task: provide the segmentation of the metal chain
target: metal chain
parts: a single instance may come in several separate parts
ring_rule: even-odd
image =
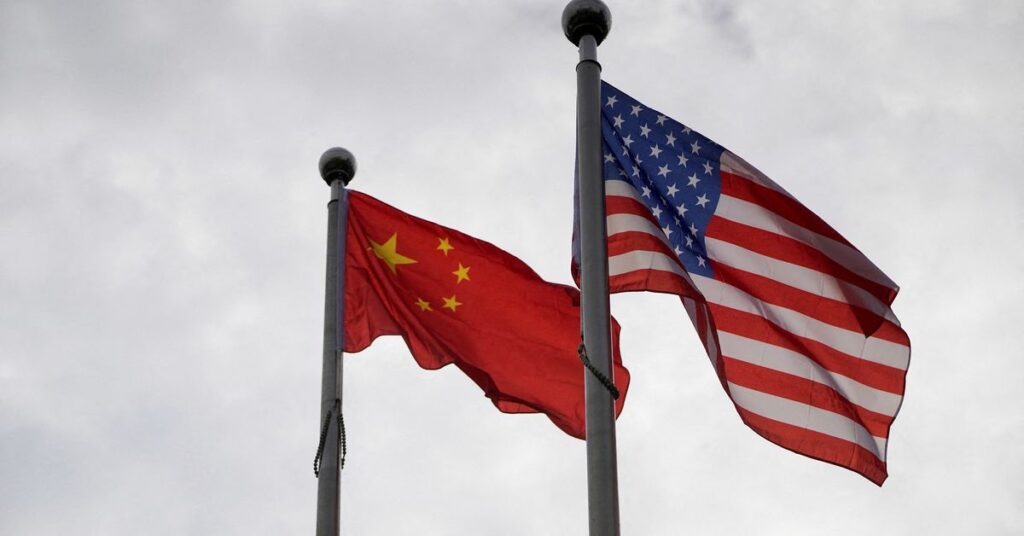
[[[593,365],[588,356],[585,345],[581,336],[581,341],[578,347],[578,355],[586,369],[592,373],[609,392],[614,400],[618,400],[620,396],[620,392],[611,380]]]
[[[329,429],[330,420],[332,413],[337,412],[339,432],[339,452],[340,450],[339,463],[340,469],[344,468],[347,455],[347,447],[346,432],[343,415],[340,409],[340,401],[336,399],[334,410],[329,410],[326,415],[320,433],[318,445],[313,464],[314,476],[319,477],[320,466],[326,441],[326,437]]]
[[[342,411],[340,409],[340,401],[336,400],[336,404],[339,432],[340,461],[339,463],[340,469],[344,469],[347,455],[346,430]]]
[[[325,445],[326,437],[329,427],[331,412],[330,409],[326,416],[320,432],[319,440],[313,464],[314,475],[317,477],[319,476],[320,463]]]

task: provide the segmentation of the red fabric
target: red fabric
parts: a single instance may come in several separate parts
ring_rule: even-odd
[[[345,275],[345,352],[360,352],[381,335],[401,335],[419,365],[427,370],[454,364],[474,381],[499,410],[508,413],[544,413],[562,430],[577,438],[585,438],[584,369],[576,353],[580,338],[579,292],[571,287],[545,282],[523,262],[491,244],[407,214],[362,193],[349,191]],[[614,380],[622,395],[616,404],[616,415],[621,411],[630,377],[618,352],[618,326],[613,319]],[[378,254],[381,250],[386,258],[392,250],[400,256],[393,269]],[[429,311],[416,303],[420,300],[429,304]],[[446,255],[441,240],[451,246]]]

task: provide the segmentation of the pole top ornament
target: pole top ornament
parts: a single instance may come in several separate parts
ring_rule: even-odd
[[[319,170],[321,176],[329,186],[334,180],[340,179],[347,186],[354,176],[357,168],[356,160],[353,154],[349,151],[340,147],[333,147],[324,152],[319,161]]]
[[[609,33],[611,24],[611,16],[610,11],[606,4],[600,0],[572,0],[566,5],[562,15],[562,27],[568,40],[578,47],[583,36],[591,34],[599,45]]]

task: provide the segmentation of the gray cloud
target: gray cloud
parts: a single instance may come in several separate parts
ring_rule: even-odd
[[[353,186],[413,213],[494,242],[521,257],[549,280],[568,283],[576,53],[560,33],[560,3],[379,3],[11,2],[0,4],[0,298],[0,532],[7,534],[269,534],[313,532],[316,490],[310,467],[317,434],[326,188],[315,174],[320,151],[338,143],[355,151],[361,167]],[[1024,530],[1021,395],[1016,331],[1022,287],[1021,151],[1022,9],[1016,2],[950,2],[882,5],[673,2],[613,2],[614,29],[600,52],[606,78],[632,95],[702,131],[758,166],[817,211],[904,286],[895,307],[915,346],[905,405],[892,433],[889,480],[881,490],[845,471],[797,456],[759,439],[739,422],[674,297],[649,295],[615,296],[612,308],[623,326],[623,353],[635,380],[618,430],[624,533],[1012,533]],[[458,370],[420,371],[398,340],[382,340],[346,361],[345,404],[351,451],[343,482],[343,526],[354,534],[584,534],[586,517],[584,444],[561,433],[541,416],[502,416]]]

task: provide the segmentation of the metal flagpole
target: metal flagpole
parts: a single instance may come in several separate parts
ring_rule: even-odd
[[[343,327],[344,295],[344,263],[347,220],[347,191],[345,187],[353,178],[356,170],[356,159],[349,151],[337,147],[326,150],[319,162],[320,175],[332,189],[328,209],[327,265],[326,276],[322,378],[320,418],[321,428],[320,442],[314,467],[319,463],[318,480],[316,536],[337,536],[339,532],[340,508],[340,470],[338,450],[343,446],[343,421],[341,415],[344,333]]]
[[[609,32],[611,21],[610,11],[601,0],[572,0],[562,14],[562,24],[566,37],[579,48],[579,62],[577,66],[577,133],[579,192],[581,301],[583,338],[587,354],[598,370],[608,378],[613,378],[608,287],[607,238],[605,208],[605,187],[602,172],[602,151],[600,94],[601,68],[597,60],[597,47]],[[585,370],[589,531],[590,536],[619,536],[619,522],[614,401],[611,394],[595,374]]]

